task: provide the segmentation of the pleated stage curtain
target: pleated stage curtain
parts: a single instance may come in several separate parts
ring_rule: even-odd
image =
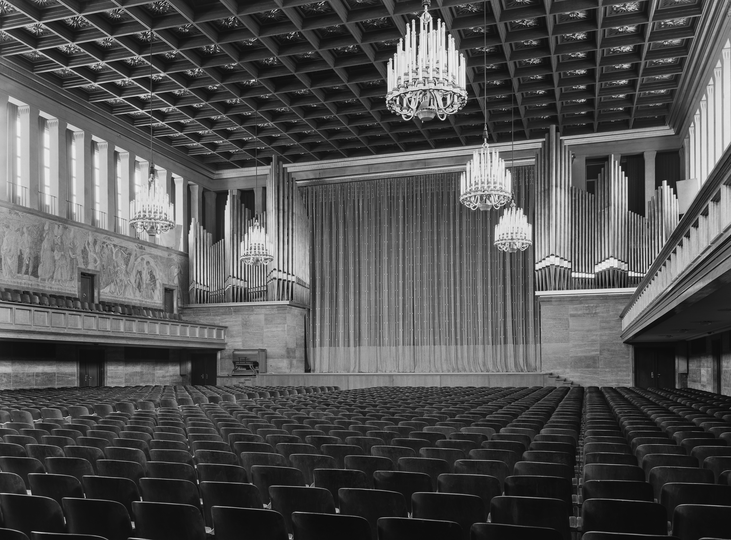
[[[362,373],[416,373],[523,372],[536,370],[533,259],[532,249],[518,254],[503,254],[493,246],[494,230],[502,211],[471,211],[459,203],[458,174],[450,173],[306,187],[303,191],[312,229],[312,293],[309,358],[313,372]],[[512,172],[517,204],[524,208],[533,222],[532,193],[534,167],[515,167]]]

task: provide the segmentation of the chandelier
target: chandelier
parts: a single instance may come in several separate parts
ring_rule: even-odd
[[[487,1],[483,6],[484,27],[483,36],[483,60],[484,64],[483,77],[483,104],[484,118],[483,145],[473,153],[472,160],[467,163],[465,172],[461,174],[460,191],[460,202],[473,211],[477,209],[484,210],[499,209],[510,201],[512,180],[511,173],[506,169],[504,161],[496,150],[489,148],[488,141],[487,114],[487,44],[486,39],[487,15]]]
[[[151,161],[150,165],[147,189],[143,187],[136,195],[135,200],[131,202],[131,215],[130,224],[139,232],[146,232],[151,238],[175,228],[175,224],[172,218],[174,214],[174,206],[170,203],[168,193],[156,184],[156,174],[154,166]]]
[[[261,224],[256,216],[249,226],[243,242],[241,244],[241,252],[240,259],[244,264],[252,266],[267,265],[272,262],[274,258],[268,248],[269,244],[265,228]],[[255,117],[255,133],[254,137],[255,151],[255,190],[258,186],[258,125]]]
[[[423,121],[432,120],[435,116],[442,120],[458,111],[467,103],[465,60],[463,54],[458,51],[453,37],[447,34],[445,23],[438,19],[435,26],[428,10],[432,1],[423,0],[424,11],[419,19],[418,37],[415,19],[407,29],[406,36],[399,41],[396,54],[389,60],[388,69],[386,103],[389,110],[399,115],[405,120],[411,120],[415,116]]]
[[[483,210],[498,209],[507,204],[511,198],[512,175],[506,168],[504,160],[499,155],[497,150],[489,148],[487,140],[487,131],[485,127],[484,141],[481,147],[473,153],[472,160],[467,163],[466,171],[461,174],[460,191],[460,202],[473,211],[477,209]]]
[[[508,209],[506,209],[495,228],[495,245],[500,251],[509,252],[525,251],[532,243],[532,226],[529,224],[526,216],[520,208],[516,207],[514,200]]]
[[[254,218],[248,229],[247,233],[244,240],[241,245],[241,253],[240,260],[245,264],[253,266],[262,265],[266,265],[273,261],[274,257],[268,250],[268,241],[265,229],[260,223],[258,218]]]
[[[165,189],[156,184],[156,172],[153,161],[153,125],[152,104],[153,100],[152,87],[153,79],[152,44],[154,37],[150,29],[150,110],[149,114],[150,120],[150,157],[149,172],[147,188],[142,188],[135,194],[135,200],[131,202],[131,215],[129,223],[140,233],[145,232],[152,238],[175,228],[174,217],[174,208]]]

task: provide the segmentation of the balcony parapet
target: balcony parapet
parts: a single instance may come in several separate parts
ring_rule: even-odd
[[[731,237],[731,147],[729,145],[690,206],[640,283],[630,301],[621,314],[623,339],[629,339],[668,311],[664,307],[666,298],[679,295],[687,279],[706,263],[716,265],[715,253],[724,246]]]
[[[226,327],[174,320],[141,318],[128,316],[119,316],[108,313],[71,311],[34,305],[20,305],[16,303],[0,302],[0,338],[83,342],[143,346],[161,346],[183,348],[197,348],[224,349],[226,342]]]

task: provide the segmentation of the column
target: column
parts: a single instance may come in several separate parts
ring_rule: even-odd
[[[258,215],[263,213],[265,209],[265,205],[266,203],[264,199],[264,186],[255,186],[254,190],[255,200],[255,214]]]
[[[722,90],[721,94],[727,96],[731,93],[731,43],[728,41],[722,52]],[[722,149],[725,150],[731,142],[731,102],[727,99],[723,101],[723,119],[722,123],[723,129],[723,138]]]
[[[190,191],[190,204],[191,220],[201,224],[201,199],[200,186],[192,182],[189,183]]]
[[[644,187],[644,198],[646,205],[652,198],[655,192],[656,180],[656,151],[645,151],[644,154],[645,176]]]
[[[67,217],[68,206],[65,202],[68,197],[69,186],[68,155],[67,126],[66,122],[55,118],[50,118],[45,122],[49,131],[50,149],[50,174],[51,178],[50,187],[50,198],[52,203],[55,207],[55,214],[60,217],[65,218]]]
[[[204,193],[204,221],[205,219],[204,227],[208,233],[212,233],[215,239],[216,236],[216,221],[215,217],[216,213],[216,192],[206,190]]]
[[[691,179],[690,170],[690,165],[688,157],[689,155],[690,140],[690,136],[686,135],[683,142],[680,154],[680,161],[681,179]]]
[[[175,185],[175,219],[176,227],[179,231],[179,242],[175,247],[179,250],[188,253],[188,212],[187,195],[188,191],[187,186],[187,181],[181,177],[173,177]]]
[[[10,147],[8,139],[10,130],[8,109],[9,97],[7,94],[0,92],[0,182],[0,200],[8,200],[8,189],[9,154],[6,150]]]
[[[573,186],[586,192],[586,156],[573,154],[572,157],[572,182]]]
[[[720,160],[724,150],[723,139],[723,110],[724,106],[723,99],[724,91],[722,77],[722,65],[720,60],[714,70],[714,76],[715,96],[713,107],[714,149],[714,165]]]
[[[42,148],[39,137],[39,110],[35,106],[22,105],[17,108],[20,114],[21,128],[21,181],[22,185],[17,194],[20,200],[16,201],[30,208],[38,209],[38,194],[40,183],[40,153]]]
[[[125,151],[120,151],[119,154],[121,173],[120,184],[118,188],[119,194],[119,199],[117,202],[117,210],[114,219],[116,232],[125,235],[130,235],[129,221],[130,217],[130,202],[133,198],[134,170],[135,157],[133,153]]]
[[[77,200],[81,194],[83,200],[81,203],[83,206],[84,223],[89,224],[94,224],[94,193],[93,170],[93,140],[90,132],[84,130],[83,144],[81,145],[83,161],[83,165],[82,190],[77,192]]]
[[[715,127],[715,90],[714,79],[712,78],[707,87],[706,96],[706,117],[707,121],[706,126],[707,138],[705,152],[705,157],[707,165],[707,170],[709,175],[716,162]]]
[[[700,140],[699,151],[697,157],[699,162],[701,186],[706,182],[708,175],[708,128],[707,103],[706,96],[704,96],[700,104],[700,122],[699,126],[700,132]]]
[[[116,175],[114,151],[114,147],[106,141],[97,143],[97,149],[99,153],[99,167],[100,175],[99,184],[100,194],[98,211],[105,213],[104,221],[101,225],[108,230],[114,230],[114,217],[116,209]]]

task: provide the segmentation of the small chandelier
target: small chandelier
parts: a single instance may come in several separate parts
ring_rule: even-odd
[[[483,6],[484,27],[483,32],[483,59],[485,67],[483,71],[483,104],[484,118],[483,145],[473,153],[472,160],[467,163],[465,172],[461,174],[460,191],[460,202],[473,211],[477,209],[483,210],[499,209],[508,203],[512,197],[511,192],[512,179],[511,174],[506,168],[504,160],[500,158],[498,151],[490,148],[488,144],[487,69],[487,40],[486,36],[487,20],[487,1]]]
[[[532,243],[532,226],[529,224],[526,216],[520,208],[516,207],[514,200],[508,209],[506,209],[495,228],[495,239],[494,244],[499,250],[510,253],[521,251],[525,251]]]
[[[241,244],[241,254],[239,260],[245,264],[252,266],[267,265],[272,262],[274,258],[268,249],[269,245],[265,228],[260,223],[258,217],[255,217],[249,227],[243,242]],[[255,151],[255,188],[258,187],[258,129],[255,118],[255,133],[254,137]]]
[[[243,263],[251,266],[266,265],[273,261],[274,257],[268,250],[268,241],[266,232],[264,228],[260,223],[258,218],[254,218],[253,222],[250,225],[244,240],[241,245],[241,254],[240,259]]]
[[[484,141],[481,147],[473,153],[472,160],[467,163],[466,170],[461,176],[460,189],[460,202],[473,211],[477,209],[484,210],[499,209],[508,203],[512,197],[511,193],[512,177],[510,172],[506,169],[504,160],[499,155],[497,150],[489,148],[487,140],[487,129],[485,125]]]
[[[139,233],[145,232],[152,238],[169,231],[175,227],[174,219],[174,208],[165,189],[156,185],[156,172],[153,161],[153,122],[152,107],[153,99],[152,44],[154,37],[150,29],[150,114],[150,160],[147,190],[143,187],[136,195],[135,200],[131,202],[131,217],[129,222]]]
[[[406,36],[399,41],[396,54],[388,62],[388,70],[386,102],[388,109],[408,121],[416,117],[423,121],[431,120],[436,116],[441,120],[457,112],[465,105],[467,100],[465,60],[463,54],[458,51],[453,37],[447,34],[445,23],[438,19],[435,26],[428,10],[432,1],[423,0],[424,11],[420,17],[418,39],[415,19],[407,29]]]
[[[136,195],[135,200],[131,202],[131,215],[130,224],[139,232],[146,232],[150,238],[162,234],[174,228],[175,224],[172,218],[174,214],[174,208],[166,191],[157,185],[154,165],[150,162],[149,175],[147,189],[143,187]]]

